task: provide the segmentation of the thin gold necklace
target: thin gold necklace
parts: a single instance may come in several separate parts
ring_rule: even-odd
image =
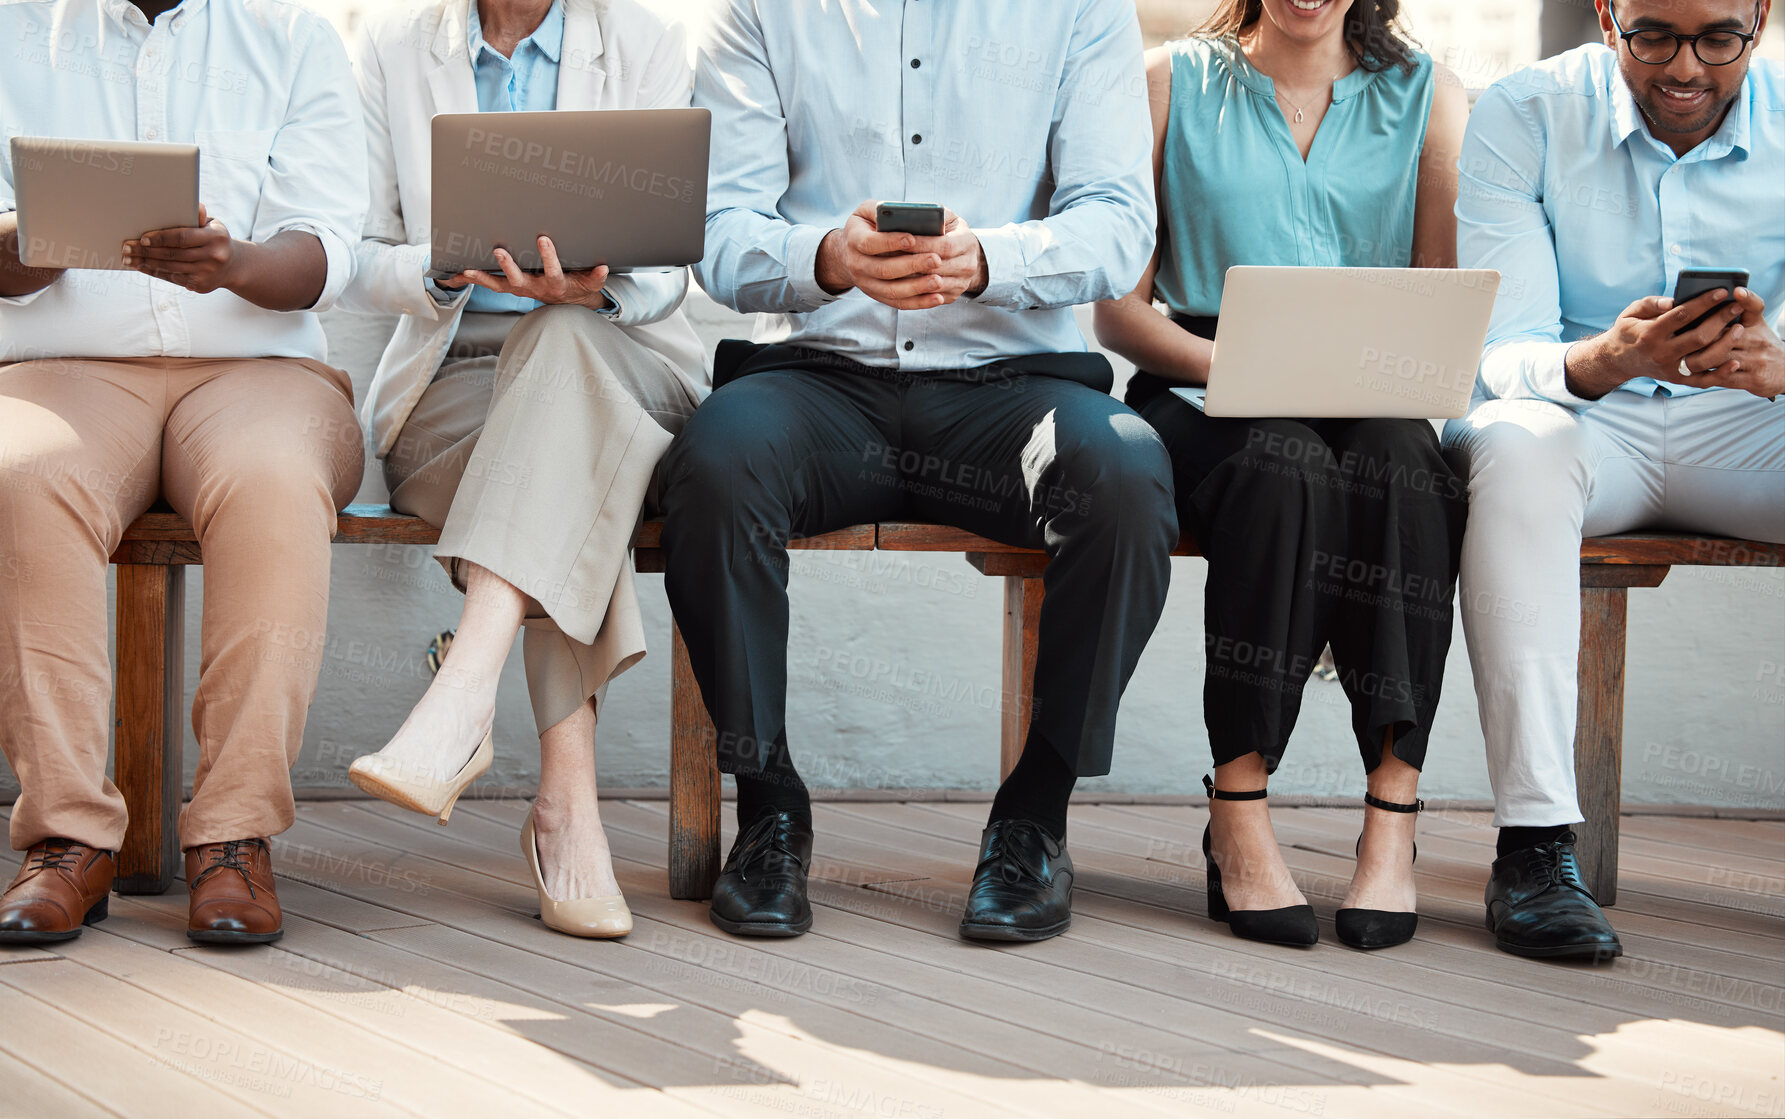
[[[1294,123],[1303,123],[1305,119],[1305,113],[1303,107],[1292,100],[1276,86],[1273,80],[1273,91],[1276,97],[1289,104],[1295,111],[1293,119]],[[1332,82],[1336,83],[1339,78],[1335,77]],[[1331,87],[1329,84],[1329,95]]]

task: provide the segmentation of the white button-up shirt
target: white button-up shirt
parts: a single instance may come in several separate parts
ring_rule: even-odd
[[[0,361],[56,356],[295,357],[326,359],[326,342],[317,317],[348,284],[367,197],[363,122],[356,87],[344,48],[327,21],[286,0],[187,0],[150,24],[128,0],[17,0],[0,4],[0,213],[17,209],[8,141],[12,135],[191,143],[200,147],[200,201],[236,238],[261,242],[290,229],[318,237],[328,258],[327,280],[314,309],[293,313],[264,310],[223,289],[204,296],[132,271],[70,270],[41,292],[0,302]]]

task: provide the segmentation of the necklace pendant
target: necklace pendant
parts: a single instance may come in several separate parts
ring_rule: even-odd
[[[1295,113],[1294,120],[1295,123],[1303,123],[1304,119],[1304,112],[1298,108]]]

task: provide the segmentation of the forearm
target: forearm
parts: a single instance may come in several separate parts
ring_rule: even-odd
[[[1094,309],[1094,329],[1100,343],[1142,370],[1171,381],[1194,385],[1206,384],[1213,351],[1212,343],[1179,327],[1150,304],[1131,294],[1121,299],[1097,304]]]
[[[1564,360],[1565,383],[1568,392],[1583,400],[1597,400],[1631,379],[1601,342],[1605,335],[1578,341],[1567,350]]]
[[[1133,290],[1155,248],[1155,214],[1149,201],[1101,198],[1082,202],[1051,217],[1012,224],[995,229],[976,229],[987,260],[989,283],[979,302],[1008,309],[1059,308],[1114,299]]]
[[[321,295],[327,279],[328,263],[321,241],[310,233],[286,230],[262,243],[236,241],[226,288],[250,303],[273,311],[298,311],[313,307]]]
[[[62,273],[62,269],[28,268],[21,263],[19,250],[17,212],[0,213],[0,298],[18,298],[42,290],[54,282]]]
[[[813,226],[797,225],[750,210],[735,208],[708,216],[706,256],[692,268],[696,279],[715,300],[741,313],[801,313],[813,311],[835,297],[819,286],[816,273],[818,248],[828,231]]]

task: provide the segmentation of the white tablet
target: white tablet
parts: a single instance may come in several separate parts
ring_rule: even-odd
[[[15,136],[9,146],[18,218],[20,259],[27,267],[123,270],[122,243],[157,229],[197,226],[199,215],[199,148],[193,145]]]

